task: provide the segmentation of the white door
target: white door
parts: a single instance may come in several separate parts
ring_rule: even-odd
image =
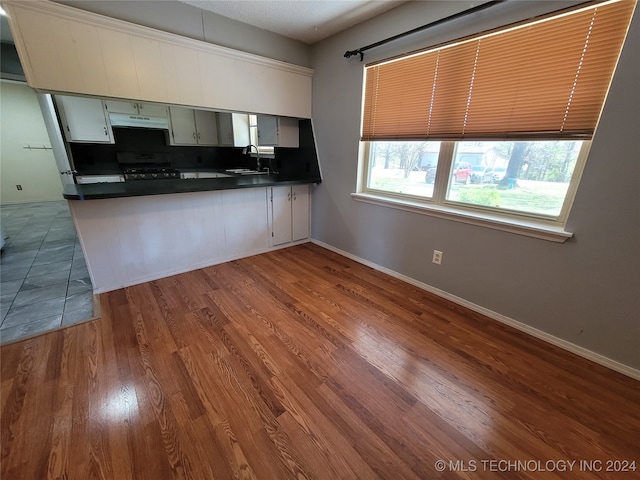
[[[218,145],[218,131],[215,112],[203,110],[195,110],[195,115],[197,139],[197,143],[203,145]]]
[[[278,146],[283,147],[299,148],[299,122],[296,118],[278,117]]]
[[[258,135],[258,143],[262,146],[278,145],[278,118],[274,116],[262,115],[257,115]]]
[[[218,139],[219,145],[233,146],[240,147],[245,147],[251,143],[249,131],[249,116],[245,114],[218,112],[216,116],[219,134]]]
[[[292,238],[292,207],[291,209],[292,196],[291,187],[272,187],[271,191],[272,217],[272,231],[273,245],[278,245],[291,242]]]
[[[309,238],[309,228],[310,224],[309,220],[310,214],[310,202],[309,185],[295,185],[291,187],[292,189],[292,240],[295,241],[301,240]]]
[[[171,143],[178,145],[195,145],[197,141],[196,127],[194,113],[193,109],[180,107],[169,107],[171,121],[172,139]]]
[[[152,117],[160,117],[167,118],[167,107],[163,105],[144,103],[138,103],[138,113],[145,116]]]
[[[61,110],[61,115],[63,118],[63,124],[65,136],[68,141],[73,141],[99,143],[113,143],[110,127],[107,122],[103,105],[101,100],[92,98],[67,96],[56,96],[56,101]]]
[[[118,113],[132,115],[137,115],[138,111],[137,104],[133,102],[120,101],[110,100],[105,100],[104,103],[108,113]]]
[[[216,114],[217,119],[218,133],[218,141],[219,145],[234,146],[233,126],[232,117],[232,113],[218,112]]]
[[[245,147],[251,143],[250,135],[249,120],[249,115],[245,114],[234,113],[232,114],[233,136],[233,145],[238,147],[239,146]]]

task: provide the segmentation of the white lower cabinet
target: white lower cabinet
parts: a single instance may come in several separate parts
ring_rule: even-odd
[[[271,208],[272,244],[275,246],[305,239],[309,237],[310,213],[310,197],[308,185],[293,185],[295,186],[272,187],[270,196]]]

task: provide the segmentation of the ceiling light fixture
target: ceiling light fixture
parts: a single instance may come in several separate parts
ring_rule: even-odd
[[[5,11],[0,4],[0,15],[5,16],[7,15]]]

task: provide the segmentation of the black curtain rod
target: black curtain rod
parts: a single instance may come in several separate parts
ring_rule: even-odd
[[[359,54],[360,56],[360,61],[363,61],[365,51],[371,49],[407,36],[433,27],[489,8],[506,1],[507,0],[493,0],[477,6],[443,18],[405,32],[368,45],[355,50],[346,51],[343,57],[347,58]]]

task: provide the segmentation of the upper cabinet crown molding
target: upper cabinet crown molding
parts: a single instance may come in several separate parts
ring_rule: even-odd
[[[29,2],[6,0],[2,3],[9,15],[9,21],[28,84],[36,90],[79,94],[228,110],[270,114],[302,118],[311,118],[311,101],[312,69],[196,40],[48,1]]]

